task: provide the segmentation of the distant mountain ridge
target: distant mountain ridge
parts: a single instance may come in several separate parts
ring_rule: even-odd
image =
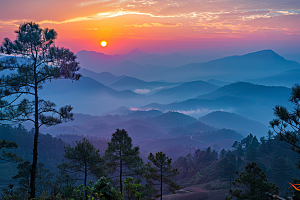
[[[80,72],[83,76],[92,78],[105,85],[108,86],[126,76],[122,75],[124,76],[116,76],[112,74],[109,72],[103,72],[99,73],[86,69],[82,68],[81,67]]]
[[[300,81],[300,69],[293,69],[295,70],[291,70],[280,73],[275,75],[257,79],[252,79],[246,80],[252,83],[260,84],[264,85],[273,86],[281,86],[290,87],[290,88],[294,86],[294,84],[298,83],[299,85]]]
[[[223,81],[230,82],[238,80],[243,80],[251,78],[260,78],[266,76],[274,75],[288,70],[296,69],[300,69],[300,64],[294,61],[289,61],[285,59],[281,56],[271,50],[265,50],[238,56],[232,56],[210,61],[203,63],[192,63],[176,68],[167,70],[164,72],[159,74],[159,78],[163,78],[168,81],[179,81],[200,79],[205,80],[211,79],[215,79]]]
[[[251,119],[254,119],[266,125],[274,117],[272,108],[276,105],[283,105],[289,108],[288,99],[291,92],[291,88],[259,85],[243,82],[235,83],[223,86],[214,91],[207,94],[201,95],[194,98],[179,102],[175,102],[167,104],[152,103],[141,107],[143,109],[157,109],[163,112],[170,110],[185,113],[191,113],[192,116],[198,115],[202,116],[208,112],[219,110],[223,110],[246,116]]]
[[[189,99],[195,97],[196,94],[205,94],[213,91],[219,88],[219,87],[210,83],[203,81],[199,80],[197,81],[187,82],[182,84],[178,86],[167,89],[164,89],[155,93],[151,95],[152,98],[159,99],[161,102],[163,99],[168,100],[177,101],[181,101],[185,99]]]
[[[271,50],[267,50],[259,51],[239,56],[232,56],[204,62],[199,62],[189,59],[184,59],[186,62],[178,67],[168,67],[161,62],[159,63],[148,62],[144,63],[138,62],[139,59],[146,58],[145,56],[152,56],[150,60],[154,60],[154,61],[165,58],[167,62],[172,62],[183,56],[176,53],[166,56],[154,55],[135,50],[136,51],[123,55],[108,56],[100,53],[83,51],[78,52],[77,55],[82,67],[97,72],[107,71],[118,76],[125,75],[149,81],[160,80],[175,82],[216,79],[216,80],[226,82],[233,82],[239,80],[262,78],[267,76],[271,76],[289,70],[300,69],[300,64],[297,62],[288,60]]]
[[[214,111],[200,118],[199,117],[199,121],[217,128],[224,128],[231,129],[243,134],[245,136],[249,135],[251,133],[257,136],[261,137],[265,135],[266,135],[268,128],[259,122],[255,121],[254,121],[240,115],[234,114],[236,113],[232,113],[221,111]]]
[[[98,72],[106,71],[111,67],[118,65],[123,62],[127,60],[135,63],[141,65],[160,66],[164,66],[173,68],[174,67],[178,67],[190,63],[198,62],[196,63],[205,62],[210,60],[218,58],[218,56],[209,56],[205,55],[195,56],[190,56],[179,53],[172,53],[167,55],[151,54],[146,53],[136,48],[132,51],[126,54],[122,55],[116,54],[118,55],[107,55],[99,52],[89,51],[84,50],[77,52],[78,59],[82,66],[84,68]]]

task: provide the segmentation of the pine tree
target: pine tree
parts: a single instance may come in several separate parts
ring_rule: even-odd
[[[289,175],[292,169],[290,165],[289,165],[284,157],[276,157],[274,160],[274,161],[271,168],[272,168],[271,177],[274,183],[278,184],[280,192],[281,192],[284,190],[283,186],[286,185],[290,181],[291,177],[289,177]]]
[[[295,85],[292,89],[291,96],[289,100],[293,105],[294,103],[294,110],[290,112],[289,113],[288,109],[282,106],[275,106],[274,111],[274,115],[277,117],[271,121],[270,120],[270,124],[274,131],[276,133],[280,136],[280,140],[284,141],[290,144],[291,144],[291,149],[296,152],[300,154],[300,121],[300,86],[299,84],[295,84]],[[300,163],[297,163],[297,164],[300,169]]]
[[[168,190],[174,192],[175,190],[180,188],[180,186],[175,183],[174,180],[175,176],[178,174],[178,170],[172,168],[171,163],[172,159],[168,157],[162,152],[157,152],[154,156],[151,152],[149,156],[148,155],[148,160],[146,166],[146,173],[145,175],[147,183],[152,186],[159,185],[160,187],[160,192],[156,197],[160,196],[160,199],[162,199],[163,187],[164,185],[168,186]]]
[[[112,134],[111,142],[108,143],[108,147],[105,152],[105,156],[106,164],[108,167],[110,173],[112,174],[117,172],[118,173],[120,189],[121,194],[123,191],[123,184],[122,177],[125,176],[131,176],[135,174],[134,169],[137,169],[139,164],[141,163],[138,154],[139,156],[139,147],[136,147],[132,148],[132,140],[124,129],[121,130],[117,129],[115,133]]]
[[[67,49],[55,47],[54,42],[57,37],[57,31],[47,28],[43,29],[37,24],[30,22],[19,25],[19,29],[15,31],[17,38],[13,43],[9,38],[5,38],[2,47],[5,54],[13,54],[0,61],[0,72],[8,72],[8,75],[2,75],[0,78],[0,123],[5,123],[2,121],[7,121],[10,123],[17,123],[31,121],[34,125],[34,137],[32,166],[30,184],[30,198],[35,198],[36,194],[36,178],[38,154],[38,140],[40,127],[44,125],[51,126],[59,124],[73,119],[72,108],[70,105],[56,110],[54,102],[42,100],[38,92],[43,88],[44,83],[52,79],[65,79],[78,80],[81,76],[76,72],[80,69],[79,64],[76,60],[76,55]]]
[[[14,149],[18,147],[17,143],[5,140],[5,139],[1,140],[0,141],[0,152],[1,150],[0,156],[0,160],[11,162],[19,162],[23,160],[23,159],[18,157],[15,153],[7,152],[3,149]]]
[[[65,153],[64,157],[66,158],[66,168],[72,171],[73,172],[79,173],[83,173],[84,175],[84,186],[88,185],[87,184],[87,177],[89,176],[93,176],[99,179],[101,176],[105,175],[104,170],[104,159],[100,156],[99,151],[99,150],[94,147],[89,141],[84,138],[80,141],[76,141],[76,146],[74,147],[69,146],[65,147]]]
[[[241,174],[236,174],[238,175],[233,183],[234,186],[238,188],[239,189],[231,190],[229,191],[232,197],[235,197],[240,200],[263,200],[268,199],[268,195],[265,193],[278,194],[278,186],[277,186],[273,183],[268,183],[267,180],[266,174],[259,168],[255,162],[252,162],[245,166],[245,171],[240,173]]]
[[[223,148],[220,152],[220,157],[221,159],[225,158],[226,154],[226,150]]]
[[[236,158],[234,154],[231,154],[228,158],[224,158],[220,161],[219,165],[220,171],[220,176],[223,177],[229,181],[230,185],[230,190],[231,188],[231,183],[235,175],[235,173],[237,169],[237,163]]]
[[[292,89],[291,95],[289,99],[289,100],[294,106],[294,110],[292,111],[288,111],[287,107],[279,106],[275,106],[274,110],[274,114],[276,118],[269,122],[271,126],[275,133],[279,135],[281,141],[285,141],[291,145],[291,150],[292,150],[297,153],[300,154],[300,103],[300,86],[299,84],[295,84]],[[297,163],[296,163],[299,169],[300,169],[300,162],[299,162]],[[294,179],[295,182],[299,182],[300,180]]]

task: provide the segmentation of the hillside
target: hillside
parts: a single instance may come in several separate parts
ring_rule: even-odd
[[[234,130],[244,135],[245,136],[250,134],[251,133],[258,136],[259,137],[266,135],[268,128],[259,122],[251,120],[247,118],[240,115],[234,114],[236,113],[232,113],[221,111],[216,111],[208,114],[198,119],[200,121],[206,124],[213,126],[217,128],[225,128]]]
[[[153,95],[150,96],[155,99],[159,99],[159,101],[164,101],[162,100],[171,101],[181,101],[185,99],[189,99],[194,97],[198,95],[205,94],[213,91],[219,88],[218,86],[199,80],[199,81],[188,82],[172,88],[166,89],[164,89],[153,94]]]
[[[251,79],[247,80],[248,82],[265,85],[272,86],[283,86],[291,88],[292,87],[297,83],[300,83],[300,78],[299,80],[300,74],[300,69],[293,69],[295,70],[291,70],[280,73],[275,75],[257,79]]]
[[[196,119],[187,115],[182,114],[177,112],[168,112],[161,115],[155,117],[151,119],[149,119],[150,121],[159,125],[165,128],[175,127],[179,126],[180,127],[186,126],[186,125],[197,121]]]
[[[97,73],[87,69],[82,68],[81,67],[80,72],[83,76],[92,78],[101,83],[107,86],[108,86],[124,77],[125,76],[116,76],[108,72],[105,72]]]
[[[150,64],[144,65],[138,64],[127,60],[123,62],[121,62],[121,63],[109,68],[108,71],[113,74],[119,76],[124,75],[142,79],[145,80],[154,80],[148,77],[154,77],[156,74],[166,70],[170,68],[164,66],[148,65]]]
[[[126,76],[122,77],[124,78],[121,78],[109,86],[112,88],[118,90],[130,90],[134,91],[138,89],[144,90],[146,89],[151,93],[152,91],[152,93],[163,88],[168,88],[176,86],[180,84],[181,83],[177,83],[161,82],[157,81],[147,82],[140,79],[135,78]]]
[[[88,114],[97,115],[117,108],[120,104],[126,106],[132,104],[135,100],[138,104],[140,99],[144,97],[129,90],[125,91],[117,91],[109,87],[104,85],[93,79],[88,77],[81,77],[80,80],[76,81],[65,80],[61,79],[57,80],[53,80],[44,84],[44,89],[40,91],[41,97],[46,100],[50,100],[54,102],[59,106],[63,106],[66,104],[71,104],[75,108],[73,112]]]
[[[265,50],[239,56],[232,56],[210,61],[203,63],[191,63],[183,66],[168,70],[160,74],[158,78],[163,78],[168,81],[176,81],[195,80],[200,79],[204,80],[211,79],[216,79],[221,81],[232,82],[238,80],[243,80],[251,78],[260,78],[273,75],[289,70],[296,69],[300,69],[300,64],[294,61],[289,61],[279,55],[271,50]]]
[[[227,85],[226,85],[210,93],[202,95],[196,97],[196,99],[207,99],[211,100],[222,97],[223,96],[232,96],[234,97],[247,99],[252,101],[257,105],[267,105],[274,106],[274,104],[286,103],[287,97],[290,95],[291,89],[285,87],[273,86],[266,86],[253,84],[245,82],[237,82]]]

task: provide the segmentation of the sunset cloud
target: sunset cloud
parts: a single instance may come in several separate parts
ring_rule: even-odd
[[[52,27],[59,31],[60,35],[59,39],[70,38],[66,35],[73,33],[73,38],[109,38],[110,40],[131,39],[185,40],[190,39],[196,40],[206,38],[206,39],[225,38],[271,38],[275,40],[279,37],[288,36],[297,36],[300,32],[299,28],[300,14],[300,0],[192,0],[187,1],[177,0],[94,0],[86,1],[82,0],[46,1],[31,0],[29,1],[15,0],[1,2],[0,15],[0,38],[6,37],[5,33],[11,32],[22,23],[28,21],[33,21],[48,27]],[[106,50],[113,47],[111,44]]]

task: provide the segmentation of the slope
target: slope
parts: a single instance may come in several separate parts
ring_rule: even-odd
[[[289,87],[291,88],[294,84],[299,83],[300,83],[300,78],[299,80],[300,74],[300,69],[293,69],[295,70],[291,70],[280,73],[275,75],[257,79],[252,79],[246,80],[249,82],[266,85],[273,86],[282,86]]]
[[[245,136],[250,134],[251,133],[260,137],[266,135],[268,128],[261,123],[256,121],[254,121],[240,115],[234,114],[236,113],[232,113],[221,111],[216,111],[208,114],[200,118],[199,121],[215,127],[218,128],[224,128],[231,129],[243,134]]]
[[[243,80],[252,78],[259,78],[272,75],[283,72],[287,70],[300,69],[300,64],[296,62],[287,60],[282,57],[271,50],[264,50],[240,56],[233,56],[219,59],[211,61],[204,63],[193,63],[182,66],[177,68],[171,69],[161,73],[158,78],[164,77],[165,80],[170,81],[178,81],[193,80],[202,79],[200,80],[216,79],[222,81],[232,82],[238,80]]]
[[[213,91],[219,88],[218,86],[199,80],[200,81],[196,81],[184,83],[180,85],[169,89],[165,89],[157,92],[152,95],[151,96],[151,97],[161,101],[161,100],[165,100],[180,101],[185,99],[189,99],[201,94],[205,94]]]

